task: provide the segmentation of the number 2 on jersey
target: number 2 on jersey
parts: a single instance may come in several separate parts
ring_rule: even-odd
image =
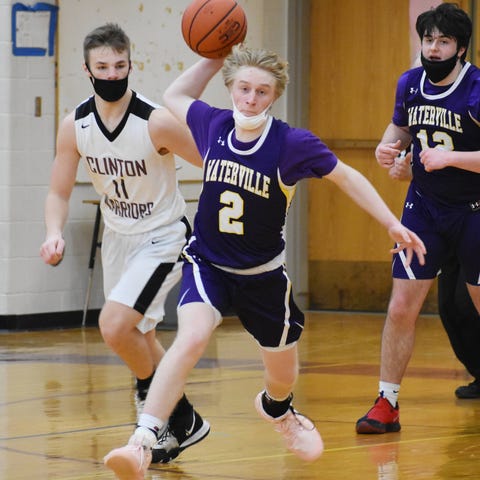
[[[454,149],[453,141],[451,136],[444,132],[437,131],[432,134],[432,139],[436,144],[434,148],[438,148],[445,151],[453,151]],[[417,137],[421,143],[422,150],[425,150],[429,148],[427,131],[424,128],[417,133]]]
[[[244,226],[243,222],[238,220],[244,215],[244,201],[238,193],[227,190],[220,195],[220,202],[225,205],[225,206],[220,209],[219,214],[219,232],[228,233],[240,235],[244,235]]]

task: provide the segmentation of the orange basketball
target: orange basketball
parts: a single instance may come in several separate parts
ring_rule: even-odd
[[[201,56],[208,58],[221,58],[227,56],[232,46],[243,41],[247,31],[247,20],[243,8],[234,0],[194,0],[186,9],[182,17],[182,34],[185,41],[192,50]]]

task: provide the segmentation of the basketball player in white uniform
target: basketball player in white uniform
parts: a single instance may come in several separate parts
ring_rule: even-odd
[[[46,237],[39,251],[46,264],[57,265],[63,257],[65,245],[62,233],[67,219],[69,202],[81,158],[95,189],[101,197],[100,205],[105,227],[102,242],[105,303],[100,313],[99,324],[104,341],[125,363],[136,378],[135,401],[140,415],[155,370],[165,352],[156,335],[156,325],[163,319],[166,296],[181,276],[180,253],[191,232],[185,213],[185,202],[178,189],[174,153],[199,167],[203,164],[190,133],[168,111],[128,88],[128,76],[131,70],[129,37],[116,24],[107,24],[89,32],[84,41],[84,70],[92,83],[95,93],[81,104],[63,120],[58,130],[57,147],[45,209]],[[153,453],[155,462],[167,462],[189,446],[203,439],[209,432],[209,424],[200,417],[183,395],[170,419],[168,432],[159,441]]]

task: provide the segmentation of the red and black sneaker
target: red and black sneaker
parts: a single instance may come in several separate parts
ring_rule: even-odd
[[[382,396],[379,396],[376,400],[374,406],[368,411],[366,415],[359,419],[356,424],[356,432],[360,434],[380,434],[400,431],[401,427],[399,421],[399,409],[398,402],[394,408],[389,401]]]

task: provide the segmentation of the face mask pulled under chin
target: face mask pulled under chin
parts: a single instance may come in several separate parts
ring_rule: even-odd
[[[254,116],[247,116],[240,112],[232,98],[233,110],[233,117],[237,126],[245,130],[254,130],[261,127],[266,121],[268,117],[268,113],[270,109],[272,104],[268,105],[266,109],[258,114]]]
[[[455,67],[458,59],[457,54],[448,59],[441,61],[432,61],[425,58],[422,53],[421,58],[421,63],[425,70],[427,78],[433,83],[437,83],[441,81],[447,77],[452,71]]]
[[[108,102],[114,102],[118,100],[124,96],[127,90],[128,86],[128,74],[125,78],[117,80],[109,80],[99,79],[92,76],[90,79],[93,85],[95,92],[104,100]]]

